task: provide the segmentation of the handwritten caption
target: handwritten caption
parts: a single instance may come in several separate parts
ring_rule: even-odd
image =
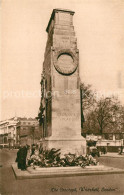
[[[80,192],[78,191],[83,192],[113,192],[118,191],[118,188],[106,187],[98,188],[100,187],[89,187],[81,186],[83,187],[75,188],[61,188],[63,187],[57,188],[53,188],[55,187],[51,188],[51,192],[72,192],[70,193],[75,192]]]

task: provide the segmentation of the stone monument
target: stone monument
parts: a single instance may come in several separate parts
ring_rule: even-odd
[[[44,57],[43,70],[41,85],[42,91],[41,103],[43,107],[44,111],[44,125],[45,147],[48,148],[52,148],[61,149],[62,154],[72,153],[81,154],[86,154],[86,142],[85,138],[81,136],[81,106],[80,89],[79,66],[79,52],[77,48],[77,40],[75,34],[73,23],[73,18],[74,12],[69,10],[54,9],[52,13],[46,30],[48,34],[48,38]]]

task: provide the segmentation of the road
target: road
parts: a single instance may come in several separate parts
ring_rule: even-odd
[[[118,194],[123,195],[124,193],[124,174],[101,175],[81,176],[69,177],[47,178],[34,179],[16,180],[11,167],[11,164],[15,161],[17,150],[12,150],[2,149],[4,150],[0,150],[0,165],[2,165],[2,167],[0,167],[1,174],[1,186],[0,184],[1,190],[1,195],[67,195],[72,195],[70,194],[77,195],[84,194],[88,195],[89,194],[93,195],[97,194],[108,195]],[[110,166],[121,168],[123,168],[124,166],[124,158],[117,158],[101,157],[99,158],[100,164],[104,164]]]

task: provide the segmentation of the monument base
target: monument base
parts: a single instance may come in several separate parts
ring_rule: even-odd
[[[89,166],[84,168],[78,167],[57,167],[43,168],[37,167],[34,169],[31,167],[27,168],[27,170],[25,171],[21,171],[21,170],[17,168],[17,164],[15,162],[12,166],[13,171],[15,175],[16,179],[28,179],[45,178],[62,177],[76,176],[80,176],[97,175],[115,174],[124,174],[124,169],[120,169],[111,167],[102,166]]]
[[[49,137],[45,138],[44,144],[42,145],[44,145],[44,149],[53,149],[51,148],[61,149],[61,156],[64,156],[62,155],[70,153],[73,154],[82,155],[86,155],[86,141],[84,137],[78,136],[77,136],[73,138],[63,138],[59,137],[61,138],[50,136],[52,137]]]

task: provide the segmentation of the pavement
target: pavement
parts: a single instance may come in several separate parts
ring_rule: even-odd
[[[120,155],[121,154],[116,153],[112,153],[108,152],[109,153],[103,154],[99,157],[106,157],[119,158],[124,158],[124,153]]]
[[[16,179],[13,171],[11,166],[15,161],[17,151],[13,150],[0,150],[0,163],[3,167],[0,167],[0,194],[3,195],[84,195],[82,194],[91,195],[123,195],[124,193],[124,174],[117,174],[97,175],[74,176],[64,177],[45,178],[29,179],[22,179],[18,180]],[[104,156],[99,158],[100,165],[109,166],[117,168],[122,169],[124,168],[124,159],[122,158],[118,158],[104,157]]]

